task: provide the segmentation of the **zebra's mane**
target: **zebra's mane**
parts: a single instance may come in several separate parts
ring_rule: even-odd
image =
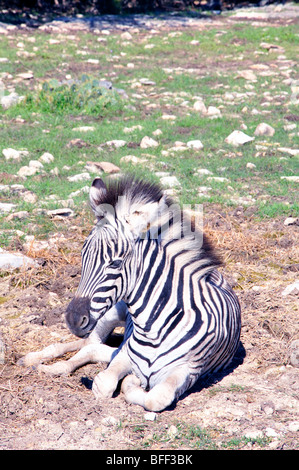
[[[105,191],[99,192],[99,196],[95,203],[97,205],[108,205],[113,207],[116,212],[116,217],[121,218],[126,211],[133,207],[141,210],[146,204],[159,203],[163,200],[163,214],[159,213],[159,225],[164,224],[167,226],[171,214],[168,209],[172,207],[177,207],[178,215],[175,222],[169,225],[169,235],[164,233],[163,244],[172,239],[177,239],[172,248],[173,254],[177,254],[179,250],[185,253],[186,262],[191,261],[198,260],[202,266],[209,270],[222,264],[222,262],[208,239],[193,223],[192,219],[175,203],[173,199],[165,195],[160,185],[130,176],[126,176],[109,182],[105,187]],[[185,237],[183,227],[184,224],[192,226],[193,238]],[[126,201],[125,209],[123,205],[121,211],[117,209],[118,207],[119,197]]]

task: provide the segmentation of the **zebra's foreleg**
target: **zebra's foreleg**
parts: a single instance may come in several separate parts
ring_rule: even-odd
[[[110,362],[113,354],[117,348],[113,348],[109,346],[99,343],[92,343],[85,346],[77,353],[73,357],[68,360],[64,361],[60,361],[54,364],[50,365],[46,365],[40,364],[37,368],[38,372],[43,372],[50,375],[67,375],[86,364],[93,363],[106,362]]]
[[[131,372],[131,364],[129,358],[125,352],[121,351],[113,358],[107,369],[99,373],[94,379],[93,383],[92,390],[94,394],[97,399],[110,398],[113,394],[117,387],[119,381],[126,375]]]
[[[122,387],[122,392],[124,393],[126,402],[139,405],[145,408],[146,410],[158,412],[163,410],[172,404],[174,400],[186,390],[189,376],[188,367],[182,366],[172,373],[163,381],[155,386],[148,392],[141,388],[139,379],[134,375],[129,375],[123,380]]]
[[[68,352],[72,352],[82,348],[86,345],[87,339],[80,339],[75,341],[64,343],[56,343],[49,346],[40,351],[35,352],[31,352],[27,354],[23,357],[18,360],[17,364],[21,366],[26,366],[28,367],[37,365],[51,360],[62,356]]]

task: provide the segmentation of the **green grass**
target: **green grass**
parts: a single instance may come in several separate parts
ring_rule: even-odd
[[[211,27],[201,31],[184,29],[180,35],[173,37],[163,30],[153,35],[143,31],[133,34],[132,40],[124,42],[117,32],[105,37],[100,34],[76,32],[71,39],[62,34],[58,44],[50,44],[57,37],[38,30],[24,31],[1,37],[0,57],[7,57],[9,61],[1,63],[6,95],[13,88],[26,97],[22,103],[7,110],[0,110],[0,184],[14,184],[6,174],[13,175],[31,160],[36,160],[45,152],[51,152],[55,158],[53,163],[45,165],[45,175],[36,175],[19,182],[38,196],[37,204],[26,204],[6,193],[1,195],[2,202],[16,202],[19,210],[28,210],[29,216],[26,220],[14,222],[14,228],[45,236],[57,227],[50,221],[34,214],[37,207],[56,208],[58,203],[46,199],[54,194],[64,201],[71,193],[91,182],[70,183],[66,177],[83,172],[86,161],[110,161],[120,166],[122,172],[130,172],[159,182],[156,172],[165,171],[177,177],[182,186],[175,192],[182,203],[218,204],[229,209],[241,204],[245,197],[254,208],[256,217],[273,218],[299,214],[297,184],[281,179],[281,176],[298,175],[299,159],[280,152],[279,147],[298,148],[298,126],[292,131],[285,130],[284,125],[293,123],[292,116],[298,116],[298,107],[290,101],[292,92],[288,79],[296,79],[295,70],[291,61],[296,59],[298,36],[295,25],[272,27],[256,27],[240,22],[226,28]],[[252,143],[235,149],[223,141],[234,130],[246,123],[247,128],[244,132],[252,136],[259,122],[266,122],[276,129],[274,137],[256,137]],[[194,111],[193,105],[200,95],[207,106],[216,106],[221,110],[222,118],[212,120]],[[199,138],[204,144],[204,150],[162,154],[180,140],[184,143]],[[252,68],[258,79],[251,83],[238,76],[238,71],[248,69],[255,64],[268,65],[270,73],[267,77]],[[129,96],[129,100],[123,100],[112,91],[97,93],[97,84],[100,79],[111,80],[114,87],[124,89]],[[3,159],[2,150],[9,147],[29,150],[29,156],[16,163]],[[160,145],[155,148],[141,149],[139,145],[143,135],[151,135],[158,127],[163,133],[157,139]],[[197,168],[206,168],[216,176],[226,177],[229,182],[221,183],[196,174]],[[76,214],[87,214],[86,193],[74,199]],[[134,166],[120,160],[128,154],[148,159],[148,163]],[[279,58],[280,52],[268,52],[259,45],[263,42],[277,44],[284,48],[284,58]],[[114,139],[125,139],[128,146],[111,150],[104,143]],[[72,131],[76,126],[94,126],[94,131],[85,134]],[[88,145],[81,148],[67,145],[74,138],[81,138]],[[18,74],[31,70],[34,77],[31,81],[18,79]],[[155,86],[138,86],[138,80],[145,77],[155,82]],[[138,125],[144,128],[127,135],[123,128]],[[4,231],[12,228],[5,215],[0,217]],[[175,115],[176,121],[162,120],[163,113]],[[198,190],[201,185],[211,188],[203,197]],[[5,231],[1,241],[6,245],[9,239]],[[74,86],[62,82],[70,78],[76,82]],[[88,77],[87,83],[77,82],[83,75]],[[99,64],[91,64],[87,59],[97,59]],[[255,169],[247,169],[247,163],[254,163]],[[258,150],[255,145],[265,145],[265,150]],[[49,173],[53,169],[58,169],[58,176]],[[227,93],[235,93],[234,103]],[[98,36],[105,38],[105,42],[98,42]],[[148,44],[154,44],[152,49],[144,48]],[[135,68],[127,67],[132,62]],[[251,113],[256,109],[260,114]]]

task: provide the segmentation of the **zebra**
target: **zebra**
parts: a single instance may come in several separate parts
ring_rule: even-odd
[[[83,245],[81,279],[76,293],[66,310],[65,319],[70,331],[85,341],[102,331],[101,323],[110,321],[111,313],[119,309],[126,326],[124,341],[118,349],[109,352],[105,357],[109,366],[94,377],[92,389],[96,399],[111,397],[122,379],[121,389],[127,402],[138,405],[149,411],[161,411],[168,407],[193,385],[199,378],[227,367],[230,363],[239,345],[241,326],[241,312],[238,298],[228,283],[217,269],[222,263],[206,236],[194,224],[190,217],[164,193],[159,185],[131,177],[123,177],[107,185],[101,178],[95,178],[90,189],[90,205],[97,218],[97,223]],[[95,357],[98,361],[104,355],[99,351],[104,347],[102,334]]]

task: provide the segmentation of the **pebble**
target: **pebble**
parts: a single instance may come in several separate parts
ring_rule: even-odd
[[[293,283],[285,288],[282,293],[283,296],[285,296],[298,292],[299,294],[299,280],[298,280]]]
[[[38,168],[33,166],[22,166],[17,173],[18,176],[26,178],[26,177],[35,175],[38,171]]]
[[[14,92],[13,92],[6,96],[2,96],[0,99],[0,103],[4,109],[7,109],[17,104],[24,99],[24,96],[21,96]]]
[[[140,147],[143,148],[148,148],[155,147],[159,146],[159,143],[155,140],[148,136],[144,136],[141,141],[140,143]]]
[[[78,174],[73,176],[67,177],[68,181],[73,182],[77,182],[89,180],[91,179],[91,177],[89,173],[85,172],[85,173]]]
[[[200,101],[196,101],[193,106],[194,110],[200,112],[202,114],[207,114],[207,109],[204,103],[205,102],[198,100]]]
[[[75,214],[73,210],[69,208],[59,208],[59,209],[47,211],[47,215],[54,218],[55,217],[63,218],[67,217],[70,218],[75,216]]]
[[[290,351],[290,364],[294,367],[299,368],[299,339],[292,341],[289,347]],[[299,287],[299,281],[297,284],[297,290]],[[299,294],[299,289],[298,292]]]
[[[37,266],[37,263],[32,259],[19,253],[12,253],[1,251],[0,254],[0,269],[13,269],[24,268],[26,269],[32,267]]]
[[[48,164],[54,161],[54,156],[50,153],[46,152],[44,153],[43,153],[39,159],[39,161],[43,163]]]
[[[262,438],[263,436],[263,432],[259,430],[253,430],[251,431],[250,431],[246,433],[245,432],[245,437],[249,439],[255,439]]]
[[[295,176],[281,176],[280,179],[284,179],[288,181],[299,183],[299,174],[297,177],[297,175]]]
[[[107,140],[106,145],[110,147],[120,148],[126,145],[128,143],[124,140],[110,140],[112,141],[108,141]]]
[[[283,147],[278,147],[278,149],[277,150],[283,153],[287,153],[292,156],[298,156],[299,154],[299,149],[295,149]]]
[[[20,151],[10,148],[6,148],[8,149],[3,149],[2,153],[7,161],[12,160],[16,161],[16,162],[20,161],[22,157],[22,153]]]
[[[254,137],[251,137],[247,135],[241,131],[237,130],[234,130],[225,140],[225,142],[234,146],[238,146],[243,145],[254,140]]]
[[[204,146],[203,145],[201,141],[199,140],[191,140],[193,141],[188,141],[187,143],[187,147],[192,149],[199,150],[203,149]]]
[[[157,414],[154,412],[148,412],[144,414],[144,420],[151,421],[155,421],[157,417]]]
[[[95,131],[95,127],[93,126],[82,126],[74,128],[73,127],[72,131],[83,132],[93,132]]]
[[[163,187],[164,186],[169,187],[171,188],[179,186],[181,186],[180,183],[176,177],[177,176],[163,176],[160,181]]]
[[[15,204],[9,203],[0,203],[0,213],[3,212],[1,213],[6,213],[10,212],[17,207]]]
[[[268,136],[272,137],[275,133],[275,129],[269,125],[265,123],[260,123],[257,127],[254,133],[254,135],[259,136]]]
[[[285,226],[294,225],[299,225],[299,218],[291,217],[289,217],[285,219],[284,224]]]
[[[251,169],[255,169],[256,167],[257,166],[253,163],[249,162],[246,164],[246,168]]]
[[[111,174],[117,173],[121,171],[119,167],[114,164],[110,162],[103,161],[101,162],[96,163],[96,166],[106,173]]]
[[[299,421],[295,422],[293,422],[289,423],[289,424],[288,428],[290,432],[298,432],[299,430]]]

